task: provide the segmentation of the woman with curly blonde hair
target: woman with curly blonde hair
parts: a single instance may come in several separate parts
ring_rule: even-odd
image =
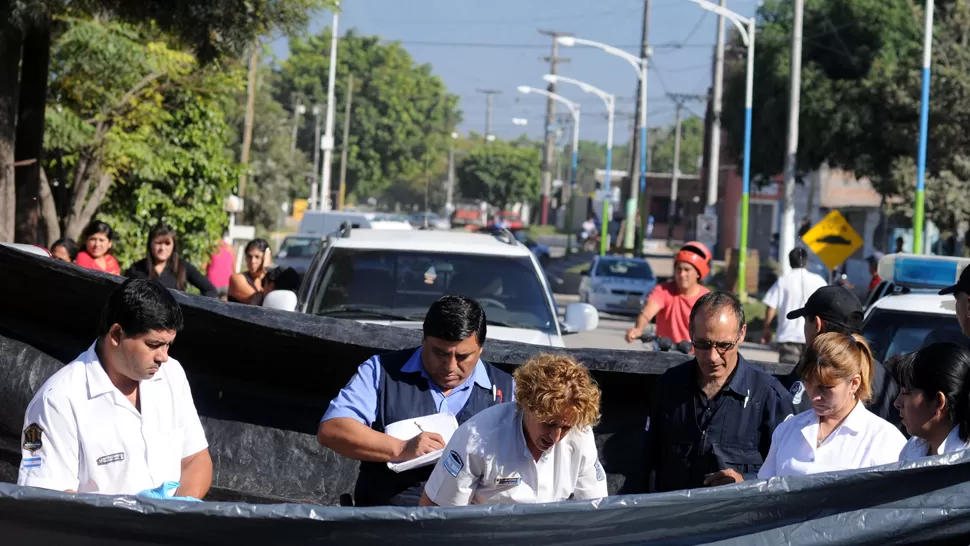
[[[605,471],[599,461],[592,429],[599,421],[601,392],[587,369],[569,356],[558,354],[541,354],[515,370],[515,401],[486,409],[462,425],[451,438],[426,485],[420,506],[456,506],[474,504],[539,503],[578,499],[602,498],[608,495]]]

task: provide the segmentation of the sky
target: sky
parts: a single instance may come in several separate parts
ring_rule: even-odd
[[[399,41],[418,64],[429,63],[450,92],[459,96],[464,119],[457,131],[484,133],[486,124],[486,97],[479,89],[501,90],[493,98],[492,133],[501,138],[514,138],[523,134],[535,139],[543,136],[546,98],[517,93],[517,86],[547,87],[541,76],[549,72],[549,63],[540,59],[551,54],[552,38],[539,33],[539,29],[571,33],[575,36],[615,46],[638,55],[645,0],[343,0],[338,29],[341,35],[350,28],[391,41]],[[717,17],[687,0],[652,0],[649,42],[654,49],[653,65],[648,76],[648,126],[673,124],[675,108],[665,93],[705,94],[711,82],[711,67]],[[594,48],[560,47],[559,56],[571,59],[559,65],[559,74],[586,82],[616,96],[615,144],[628,142],[634,121],[637,74],[626,61]],[[606,107],[598,97],[562,83],[556,91],[581,105],[581,139],[605,141],[607,134]],[[753,15],[758,0],[726,0],[728,8],[746,17]],[[326,12],[314,18],[309,31],[316,34],[332,23],[332,13]],[[271,44],[279,59],[287,56],[287,42],[281,38]],[[687,103],[687,114],[703,115],[706,105],[702,102]],[[515,126],[513,118],[526,118],[527,126]],[[557,105],[558,113],[566,113],[565,106]]]

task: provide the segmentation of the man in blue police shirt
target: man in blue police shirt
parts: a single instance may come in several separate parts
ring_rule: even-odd
[[[485,408],[513,400],[514,386],[511,375],[479,359],[486,336],[486,319],[482,307],[472,299],[461,296],[443,296],[431,306],[424,320],[422,345],[418,348],[377,355],[361,364],[356,374],[331,403],[319,426],[317,435],[319,443],[346,457],[361,461],[354,497],[356,506],[418,506],[423,487],[435,466],[431,465],[398,473],[391,471],[385,463],[406,461],[445,447],[444,439],[436,433],[425,432],[406,442],[383,433],[386,424],[436,413],[453,413],[460,425]]]
[[[775,378],[747,363],[738,351],[738,344],[744,340],[746,331],[743,308],[736,298],[723,292],[712,292],[701,297],[691,310],[689,325],[695,356],[693,360],[667,370],[654,384],[647,421],[646,473],[649,491],[668,491],[729,484],[755,478],[769,450],[774,429],[793,413],[791,396]]]

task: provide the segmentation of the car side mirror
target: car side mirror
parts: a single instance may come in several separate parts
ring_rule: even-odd
[[[598,327],[599,317],[597,310],[592,305],[584,303],[573,303],[566,306],[564,319],[562,324],[564,333],[570,334],[594,330]]]
[[[588,277],[590,276],[590,272],[587,268],[587,270],[583,270],[580,274],[582,275],[580,276]]]
[[[296,310],[298,299],[297,295],[293,291],[285,290],[273,290],[264,297],[262,307],[292,312]]]

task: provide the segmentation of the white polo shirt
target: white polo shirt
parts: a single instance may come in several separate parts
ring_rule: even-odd
[[[513,401],[488,408],[464,423],[453,435],[425,486],[425,494],[439,506],[462,506],[472,504],[544,503],[568,500],[572,494],[575,499],[603,498],[608,495],[605,471],[600,463],[592,431],[572,429],[565,437],[536,461],[527,446],[524,434],[522,413]]]
[[[779,425],[774,431],[770,448],[765,462],[758,474],[759,479],[820,473],[834,471],[859,469],[897,462],[900,451],[907,441],[896,427],[867,410],[863,403],[858,403],[839,427],[832,432],[821,445],[817,447],[819,419],[813,410],[806,411],[791,418]]]
[[[34,396],[26,411],[18,484],[56,490],[109,494],[134,494],[157,487],[166,481],[181,481],[181,459],[205,450],[208,446],[183,368],[175,359],[169,359],[152,378],[139,383],[141,413],[131,403],[110,381],[92,345],[86,352],[51,376]]]
[[[929,446],[927,440],[914,436],[906,442],[899,455],[899,462],[911,461],[920,458],[929,457]],[[959,425],[953,428],[939,448],[939,455],[961,451],[970,447],[970,442],[964,442],[959,436]]]

